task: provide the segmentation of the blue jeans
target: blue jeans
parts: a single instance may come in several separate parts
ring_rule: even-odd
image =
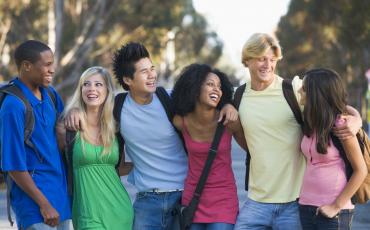
[[[190,230],[233,230],[234,228],[234,224],[222,223],[195,223],[191,225]]]
[[[72,230],[73,228],[72,221],[70,219],[60,222],[56,227],[52,227],[44,223],[37,223],[32,225],[25,230]]]
[[[299,208],[300,218],[303,230],[351,230],[352,221],[354,210],[350,209],[345,209],[341,210],[337,216],[332,218],[328,218],[324,216],[320,213],[316,216],[316,211],[317,207],[308,205],[300,205]]]
[[[301,228],[299,217],[298,205],[297,201],[290,202],[284,203],[265,203],[257,202],[248,198],[244,205],[239,214],[235,226],[235,230],[247,229],[250,230],[267,230],[271,229],[276,230],[300,230]]]
[[[134,211],[134,230],[175,230],[179,228],[179,225],[177,220],[177,216],[174,215],[175,211],[176,204],[180,202],[182,191],[178,191],[176,192],[165,192],[161,193],[151,192],[141,192],[137,193],[135,201],[133,205]]]

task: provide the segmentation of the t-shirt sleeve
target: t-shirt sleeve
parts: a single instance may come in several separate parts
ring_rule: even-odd
[[[301,98],[301,97],[298,91],[299,91],[299,90],[302,86],[302,82],[303,82],[301,78],[299,76],[295,76],[292,81],[293,89],[298,102],[300,107],[301,111],[303,111],[304,106],[299,103]]]
[[[24,140],[25,116],[25,108],[22,102],[18,99],[10,95],[5,98],[1,109],[0,116],[0,120],[1,162],[1,169],[4,171],[27,171],[26,154]]]

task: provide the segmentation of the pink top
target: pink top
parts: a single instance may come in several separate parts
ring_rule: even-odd
[[[211,223],[218,222],[235,224],[238,211],[238,201],[235,180],[231,165],[231,134],[225,129],[220,141],[217,154],[214,160],[201,196],[200,200],[193,222],[196,223]],[[207,142],[199,142],[192,140],[183,121],[183,130],[182,132],[188,153],[189,170],[186,179],[182,199],[182,204],[188,205],[192,197],[205,163],[211,143]]]
[[[336,148],[331,139],[326,154],[321,154],[316,151],[316,135],[312,135],[311,137],[304,136],[301,144],[301,148],[306,158],[307,164],[304,176],[299,200],[299,204],[305,205],[320,206],[334,202],[345,186],[347,181],[345,170],[345,164],[337,148]],[[354,206],[349,199],[343,209],[353,209]]]

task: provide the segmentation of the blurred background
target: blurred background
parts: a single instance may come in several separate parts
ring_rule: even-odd
[[[339,0],[333,1],[311,0],[142,0],[16,0],[9,1],[0,0],[0,82],[7,81],[17,75],[13,54],[15,47],[27,39],[36,39],[47,43],[55,53],[56,72],[53,81],[53,85],[66,102],[74,90],[81,72],[90,66],[99,65],[111,69],[111,57],[115,50],[129,41],[141,42],[147,47],[159,74],[159,84],[170,89],[183,66],[195,62],[206,63],[214,66],[227,73],[235,87],[239,86],[248,76],[248,70],[240,63],[242,46],[253,33],[260,32],[273,34],[278,38],[283,49],[283,58],[278,64],[276,73],[285,78],[291,78],[297,75],[302,76],[305,71],[314,67],[327,67],[336,70],[342,77],[347,87],[350,104],[360,111],[364,120],[366,130],[370,120],[370,112],[368,87],[370,80],[370,1],[358,0]],[[239,199],[242,204],[246,196],[243,183],[245,154],[233,144],[233,164],[237,182]],[[370,204],[358,206],[353,229],[370,229]],[[0,229],[11,229],[6,221],[4,185],[0,185]],[[132,197],[135,191],[125,183]]]
[[[159,73],[159,84],[169,88],[172,87],[175,77],[185,65],[195,62],[200,62],[212,65],[228,73],[234,85],[238,86],[247,76],[247,72],[240,63],[241,49],[247,38],[255,32],[274,33],[280,41],[284,57],[278,65],[278,74],[285,78],[291,78],[295,75],[301,75],[309,68],[323,66],[335,69],[342,77],[348,88],[350,104],[357,108],[366,120],[367,114],[366,95],[368,86],[365,74],[370,67],[370,1],[350,0],[323,1],[319,0],[230,0],[226,1],[218,0],[70,0],[14,0],[10,1],[0,0],[0,82],[8,80],[17,74],[12,56],[16,46],[27,39],[36,39],[46,42],[55,52],[56,73],[53,84],[65,100],[71,94],[82,71],[92,65],[100,65],[110,69],[112,53],[123,44],[132,41],[142,42],[147,46]]]

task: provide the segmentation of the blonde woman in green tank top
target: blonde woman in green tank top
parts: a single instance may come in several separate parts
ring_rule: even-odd
[[[121,182],[119,177],[116,172],[115,167],[119,159],[119,153],[118,142],[115,136],[116,129],[113,117],[113,106],[114,100],[112,80],[107,70],[101,67],[91,67],[84,72],[80,78],[79,83],[70,103],[66,107],[65,114],[76,108],[80,110],[80,114],[83,130],[77,132],[74,143],[72,156],[73,168],[73,204],[72,211],[74,229],[91,229],[128,230],[132,229],[133,215],[133,211],[131,201],[127,192]],[[64,136],[63,131],[59,131],[60,136]]]

